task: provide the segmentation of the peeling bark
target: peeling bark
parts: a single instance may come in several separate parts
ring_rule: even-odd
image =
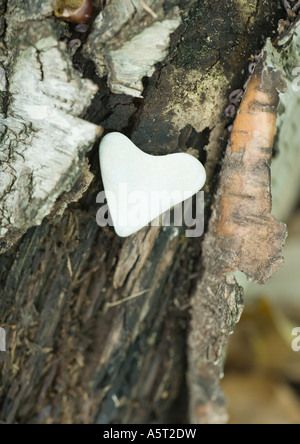
[[[271,215],[272,204],[270,170],[275,134],[276,119],[279,100],[279,92],[286,90],[282,72],[269,67],[261,59],[250,81],[233,127],[230,141],[223,164],[221,175],[221,181],[215,203],[216,210],[211,217],[212,237],[217,241],[214,246],[216,257],[222,257],[220,264],[223,272],[243,271],[249,278],[259,283],[263,283],[273,275],[279,267],[283,266],[282,248],[286,237],[286,228]]]
[[[53,24],[46,22],[32,22],[27,37],[16,44],[21,19],[13,22],[15,26],[10,25],[7,32],[8,50],[11,64],[7,68],[9,83],[4,93],[7,103],[3,104],[0,118],[1,138],[0,194],[1,206],[0,229],[0,240],[39,224],[50,213],[57,198],[65,191],[69,191],[79,178],[86,164],[85,155],[102,132],[101,127],[78,118],[89,105],[98,88],[90,81],[82,78],[72,67],[72,62],[65,44],[58,41],[58,32]],[[7,13],[8,17],[21,11],[11,2]],[[31,17],[29,10],[27,18]]]
[[[142,97],[143,86],[142,81],[145,76],[151,77],[155,70],[155,64],[164,60],[167,54],[170,40],[170,34],[177,29],[181,21],[179,8],[175,7],[165,13],[163,9],[163,1],[148,1],[147,5],[139,0],[112,0],[98,17],[94,25],[93,31],[90,36],[87,48],[88,53],[95,61],[99,77],[108,74],[108,83],[113,93],[126,94],[136,97]]]
[[[239,321],[242,307],[242,289],[236,283],[232,273],[239,270],[244,272],[250,280],[260,283],[266,282],[284,263],[282,250],[287,234],[286,226],[278,221],[271,213],[272,205],[270,164],[272,158],[276,120],[280,92],[291,93],[292,84],[291,74],[296,62],[295,58],[286,57],[289,51],[294,52],[299,43],[298,26],[293,26],[293,32],[288,45],[286,35],[280,39],[275,50],[269,40],[264,48],[262,57],[248,83],[244,97],[234,124],[232,134],[226,151],[208,230],[203,245],[203,259],[205,271],[193,297],[191,331],[189,339],[189,362],[190,416],[193,423],[222,423],[227,421],[225,403],[218,382],[223,375],[225,352],[229,335],[233,333],[234,323]],[[286,136],[280,133],[278,140]],[[283,95],[282,102],[288,104]]]

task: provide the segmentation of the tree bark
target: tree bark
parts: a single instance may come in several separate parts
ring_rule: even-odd
[[[103,189],[98,164],[98,144],[101,131],[120,131],[127,135],[143,150],[151,154],[167,154],[191,149],[205,164],[208,176],[206,191],[207,225],[216,192],[222,159],[227,145],[229,120],[223,117],[230,91],[243,86],[248,76],[248,58],[261,48],[267,36],[273,37],[279,20],[284,14],[280,1],[234,0],[229,2],[186,0],[111,1],[94,3],[94,16],[86,33],[80,33],[74,25],[55,19],[52,14],[54,4],[47,0],[1,2],[1,127],[2,133],[0,197],[1,201],[0,249],[0,325],[7,332],[7,352],[1,352],[0,420],[4,423],[71,423],[220,422],[225,422],[224,398],[219,387],[219,378],[222,372],[226,342],[241,312],[242,292],[231,276],[208,274],[207,239],[213,234],[209,227],[202,256],[202,239],[184,238],[184,227],[148,227],[126,240],[119,239],[111,228],[99,228],[96,223],[96,194]],[[192,295],[193,315],[188,352],[187,339]],[[216,288],[210,299],[207,288]],[[74,55],[74,45],[81,45]],[[211,324],[205,324],[209,315]]]

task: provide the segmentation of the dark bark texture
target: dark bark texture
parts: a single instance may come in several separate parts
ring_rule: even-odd
[[[159,0],[146,2],[153,13],[124,1],[127,13],[119,14],[118,1],[95,2],[94,16],[87,33],[79,36],[73,25],[53,18],[51,2],[40,0],[24,2],[0,1],[1,21],[1,62],[6,72],[8,90],[1,93],[2,113],[7,119],[11,110],[10,78],[23,50],[34,47],[44,35],[68,44],[76,39],[81,39],[81,47],[74,56],[62,47],[58,50],[74,63],[67,67],[70,83],[80,70],[84,80],[92,80],[99,90],[92,89],[83,109],[74,110],[77,124],[87,121],[94,124],[87,141],[76,144],[76,174],[65,171],[64,180],[52,187],[60,192],[54,203],[49,197],[42,224],[30,223],[30,215],[37,216],[30,205],[41,205],[41,201],[26,200],[27,217],[1,238],[0,275],[0,326],[7,331],[7,351],[0,354],[1,375],[0,394],[0,420],[6,424],[18,423],[35,424],[71,423],[220,422],[226,421],[225,402],[219,383],[226,341],[241,313],[242,293],[230,276],[220,280],[204,272],[206,261],[202,255],[202,239],[186,239],[184,229],[148,227],[126,240],[119,239],[111,228],[99,228],[96,223],[96,194],[103,189],[98,164],[99,131],[93,129],[100,126],[106,131],[120,131],[127,135],[143,150],[154,155],[192,150],[206,166],[208,177],[206,188],[206,216],[208,221],[228,138],[227,126],[232,122],[223,116],[230,92],[243,86],[247,78],[249,58],[263,46],[266,37],[274,35],[278,21],[284,14],[280,0],[221,0]],[[118,70],[118,57],[127,57],[127,43],[155,24],[169,20],[171,39],[165,54],[155,61],[155,73],[149,77],[142,76],[143,90],[138,93],[139,81],[129,87]],[[187,337],[190,323],[190,306],[194,294],[193,330],[199,316],[202,330],[195,343],[190,335],[190,347],[194,348],[199,338],[206,338],[196,356],[190,356],[189,365],[199,365],[199,352],[203,357],[200,373],[195,377],[195,370],[188,369]],[[186,379],[187,371],[191,391],[197,385],[197,395],[192,408],[198,410],[189,414],[189,391]],[[212,290],[211,298],[200,294],[204,287]],[[104,32],[108,23],[114,23],[110,33]],[[98,21],[100,11],[105,21]],[[72,112],[60,105],[66,114]],[[82,88],[79,78],[76,88]],[[127,94],[115,94],[122,89]]]

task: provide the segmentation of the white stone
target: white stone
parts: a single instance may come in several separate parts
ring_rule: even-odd
[[[185,153],[178,153],[162,156],[154,156],[145,153],[135,146],[127,137],[120,133],[110,133],[101,140],[99,152],[101,172],[108,205],[116,233],[121,237],[126,237],[138,231],[163,213],[197,193],[204,186],[206,179],[206,173],[202,164],[194,157]]]

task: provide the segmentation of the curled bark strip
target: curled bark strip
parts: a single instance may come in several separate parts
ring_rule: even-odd
[[[270,165],[275,133],[277,109],[279,98],[278,88],[282,85],[282,76],[279,72],[264,66],[262,60],[257,67],[250,81],[235,122],[226,155],[222,176],[221,184],[217,199],[218,212],[213,223],[213,233],[217,240],[218,248],[226,259],[222,271],[231,272],[237,270],[245,272],[250,279],[262,283],[272,276],[279,267],[283,265],[282,248],[286,235],[286,228],[271,215]]]
[[[189,365],[188,382],[190,390],[190,419],[192,423],[224,423],[227,419],[224,398],[219,386],[219,380],[223,374],[225,350],[229,335],[233,333],[235,323],[239,321],[242,310],[242,288],[237,285],[234,278],[230,273],[240,270],[247,274],[249,279],[262,283],[272,276],[283,263],[282,249],[287,233],[285,225],[277,221],[272,214],[270,168],[275,131],[279,91],[284,89],[285,82],[281,71],[272,67],[267,60],[267,55],[259,61],[249,82],[232,130],[232,135],[225,154],[219,187],[216,196],[208,230],[203,245],[203,263],[205,271],[193,296],[191,330],[189,338]]]

